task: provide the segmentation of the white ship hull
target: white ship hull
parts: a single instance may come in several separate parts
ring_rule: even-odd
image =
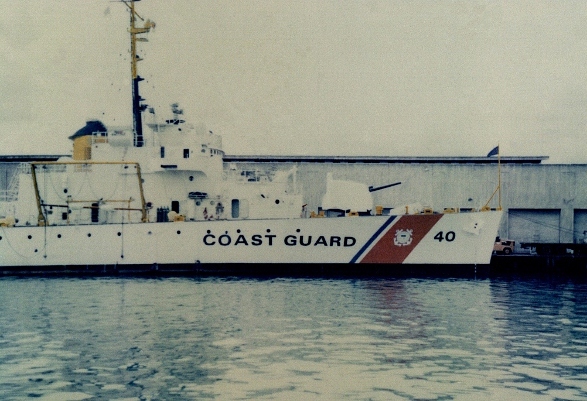
[[[365,263],[406,264],[454,264],[465,265],[486,264],[490,262],[495,237],[502,215],[499,210],[473,213],[297,219],[181,222],[30,227],[0,228],[0,267],[116,265],[141,265],[271,263],[309,263],[332,264]]]

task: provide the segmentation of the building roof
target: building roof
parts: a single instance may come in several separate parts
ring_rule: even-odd
[[[31,154],[33,155],[0,155],[0,162],[11,162],[15,163],[20,162],[48,161],[56,161],[62,157],[71,157],[71,154],[63,155],[37,155]]]
[[[264,155],[224,155],[224,162],[284,163],[292,162],[301,163],[411,163],[426,164],[430,163],[441,164],[488,164],[497,163],[497,157],[454,157],[450,156],[436,157],[432,157],[416,156],[412,157],[388,156],[315,156],[293,155],[288,156]],[[20,162],[43,161],[54,161],[62,157],[67,157],[72,155],[68,154],[66,155],[0,155],[0,162]],[[508,156],[500,158],[502,164],[539,164],[543,161],[548,159],[548,156]]]
[[[289,156],[263,155],[224,155],[224,162],[244,162],[267,163],[305,162],[306,163],[411,163],[426,164],[430,163],[447,164],[496,164],[498,160],[497,157],[453,156],[344,156],[315,156],[293,155]],[[548,159],[548,156],[501,156],[500,161],[504,164],[539,164],[543,161]]]

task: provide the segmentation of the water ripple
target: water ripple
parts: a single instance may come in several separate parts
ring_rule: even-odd
[[[394,280],[216,279],[4,279],[0,279],[0,399],[5,400],[118,400],[261,399],[468,400],[523,399],[538,400],[587,399],[587,298],[585,284],[570,281],[398,279]]]

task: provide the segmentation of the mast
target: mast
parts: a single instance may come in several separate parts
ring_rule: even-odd
[[[144,145],[144,140],[142,126],[142,117],[141,113],[147,108],[147,104],[141,104],[142,99],[139,93],[139,82],[144,79],[138,75],[137,67],[137,63],[142,60],[137,54],[137,42],[147,42],[148,40],[143,37],[137,37],[137,35],[148,33],[150,29],[155,27],[155,23],[147,19],[145,22],[144,27],[140,28],[136,27],[136,19],[144,20],[135,10],[135,2],[140,0],[123,1],[130,11],[130,26],[129,30],[131,42],[131,67],[132,89],[133,130],[134,136],[134,146],[141,147]]]

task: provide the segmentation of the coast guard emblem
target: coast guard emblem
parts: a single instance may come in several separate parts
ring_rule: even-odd
[[[402,229],[398,229],[400,230],[396,230],[396,233],[394,239],[394,245],[399,246],[407,246],[411,244],[412,240],[412,236],[413,230],[411,229],[404,230]]]

